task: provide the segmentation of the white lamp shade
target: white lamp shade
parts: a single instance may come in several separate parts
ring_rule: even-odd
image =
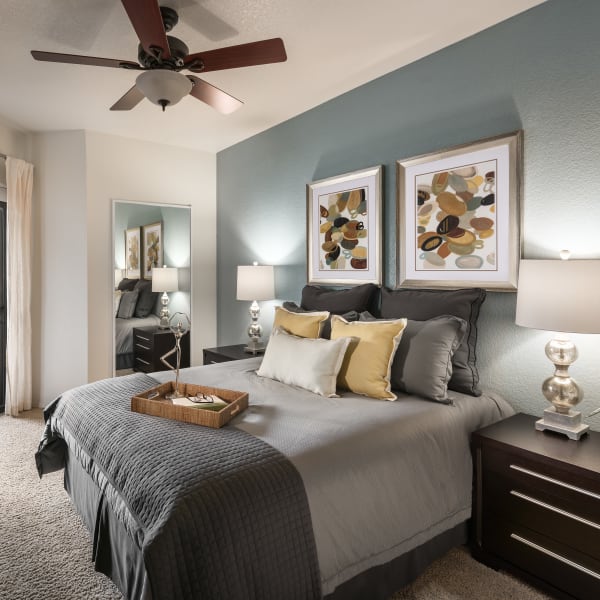
[[[152,292],[171,292],[178,291],[178,272],[177,268],[161,267],[163,268],[152,268]]]
[[[165,69],[154,69],[142,72],[136,79],[136,85],[146,98],[155,104],[160,105],[164,103],[171,106],[177,103],[190,92],[193,86],[192,82],[183,74],[173,71]]]
[[[274,271],[273,266],[237,266],[237,300],[257,301],[274,299],[275,295],[274,290]]]
[[[120,282],[124,277],[124,270],[122,269],[116,268],[114,272],[114,284],[116,289],[117,287]]]
[[[521,260],[520,265],[517,297],[516,324],[527,327],[543,330],[570,333],[600,333],[600,260]]]

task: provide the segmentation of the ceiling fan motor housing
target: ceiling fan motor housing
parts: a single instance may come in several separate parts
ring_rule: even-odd
[[[172,30],[177,24],[179,19],[178,14],[175,9],[165,6],[160,6],[159,8],[165,31],[168,32]]]
[[[162,68],[181,69],[184,63],[184,59],[189,55],[189,47],[181,40],[173,36],[166,36],[171,54],[171,58],[167,60],[161,58],[160,53],[160,49],[157,49],[157,55],[147,53],[141,44],[138,45],[138,60],[141,65],[147,69]]]

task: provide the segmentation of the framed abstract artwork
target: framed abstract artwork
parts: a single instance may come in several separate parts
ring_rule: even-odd
[[[163,245],[162,222],[159,222],[143,226],[143,279],[152,279],[152,269],[163,266]]]
[[[520,221],[520,201],[522,182],[522,130],[441,151],[397,161],[397,287],[439,287],[448,288],[481,287],[489,290],[513,291],[517,289],[518,265],[521,252]]]
[[[382,284],[381,256],[382,248],[381,230],[382,208],[382,165],[313,182],[307,185],[307,283],[350,285],[369,283]]]
[[[140,227],[134,227],[125,230],[125,277],[129,279],[139,279],[141,275],[141,232]]]

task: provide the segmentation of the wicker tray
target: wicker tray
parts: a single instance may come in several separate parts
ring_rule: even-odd
[[[177,406],[164,397],[175,389],[175,381],[167,382],[138,394],[131,399],[131,410],[140,413],[216,428],[221,427],[248,407],[248,393],[219,388],[180,383],[178,387],[180,392],[186,396],[194,396],[199,392],[208,395],[215,395],[227,402],[227,406],[218,411],[214,410],[205,410],[200,407]],[[158,391],[158,396],[154,395]]]

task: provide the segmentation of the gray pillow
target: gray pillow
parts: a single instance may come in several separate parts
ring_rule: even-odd
[[[285,301],[287,302],[283,302],[283,308],[291,312],[300,313],[305,313],[314,312],[316,311],[307,310],[299,306],[293,302]],[[322,325],[319,337],[325,339],[330,339],[331,335],[331,316],[325,320]],[[348,322],[356,321],[359,320],[359,313],[356,311],[350,311],[341,315]]]
[[[117,289],[121,291],[131,291],[136,287],[134,286],[138,283],[138,279],[133,279],[123,278],[119,283]]]
[[[447,391],[452,372],[452,357],[465,336],[467,324],[464,320],[454,316],[446,315],[424,321],[408,320],[392,363],[391,376],[391,388],[413,394],[439,402],[448,403]],[[370,313],[365,312],[360,314],[360,320],[365,321],[376,320]]]
[[[363,284],[347,289],[329,289],[318,286],[311,285],[307,285],[302,289],[301,303],[301,307],[306,310],[313,311],[328,311],[332,314],[342,315],[351,311],[355,311],[359,313],[365,311],[376,312],[379,298],[379,287],[373,284]]]
[[[411,289],[391,290],[383,288],[380,313],[382,318],[387,319],[405,317],[412,320],[424,321],[442,315],[450,315],[463,319],[467,324],[466,335],[452,358],[453,370],[452,376],[448,385],[449,389],[476,396],[482,395],[478,386],[479,376],[476,364],[477,321],[481,305],[485,299],[486,294],[485,290],[479,288],[455,290],[415,290]]]
[[[136,306],[138,299],[139,294],[137,290],[131,291],[124,291],[122,294],[117,315],[118,318],[128,319],[133,317]]]
[[[138,318],[144,318],[148,316],[155,307],[159,292],[152,292],[152,280],[139,280],[134,289],[139,292],[138,302],[135,308],[134,316]]]

